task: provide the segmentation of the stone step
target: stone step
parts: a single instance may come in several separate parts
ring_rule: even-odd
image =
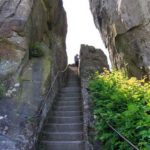
[[[75,77],[76,78],[70,78],[69,77],[68,82],[80,82],[80,79]]]
[[[61,117],[53,116],[48,118],[47,123],[61,123],[59,124],[64,123],[83,123],[83,116],[79,116],[69,117]]]
[[[73,77],[79,78],[78,77],[78,75],[73,72],[69,72],[69,75],[68,76],[72,78]]]
[[[58,94],[65,94],[69,93],[74,94],[81,94],[81,91],[75,91],[71,90],[73,91],[63,91]]]
[[[58,100],[60,101],[56,101],[54,104],[54,106],[58,105],[59,107],[60,105],[63,106],[61,105],[68,106],[81,106],[82,105],[82,101],[80,100],[70,100],[72,101],[68,100]]]
[[[65,87],[61,89],[62,93],[64,91],[69,91],[67,92],[74,91],[81,91],[81,88],[79,87]]]
[[[68,93],[61,93],[57,96],[64,97],[81,97],[81,93],[72,93],[66,92]]]
[[[85,149],[85,145],[84,141],[42,141],[40,146],[40,150],[83,150]]]
[[[81,86],[77,85],[72,85],[70,84],[65,86],[68,88],[79,88]]]
[[[68,80],[67,85],[70,84],[76,84],[80,85],[80,82],[78,81],[69,81]]]
[[[74,101],[81,100],[81,96],[79,97],[57,97],[58,102],[59,100],[66,101],[67,100],[68,101],[72,101],[73,100]]]
[[[83,140],[83,132],[42,132],[42,138],[43,140],[56,141],[74,141]]]
[[[53,111],[52,114],[56,116],[79,116],[83,114],[82,111]]]
[[[54,110],[58,111],[56,110],[67,111],[81,111],[82,109],[82,107],[80,106],[53,106],[53,110]]]
[[[51,123],[49,124],[45,124],[44,129],[43,127],[44,131],[51,132],[82,132],[83,128],[83,124],[81,123],[76,123],[62,124]]]
[[[79,82],[81,81],[77,78],[70,78],[69,77],[68,82]]]
[[[72,86],[79,87],[81,85],[78,83],[67,83],[66,85],[67,87]]]
[[[69,103],[63,101],[62,102],[54,104],[53,107],[55,106],[56,107],[75,107],[73,106],[77,107],[81,107],[82,105],[82,103],[81,102],[75,103],[71,103],[67,102]]]
[[[58,100],[70,100],[68,101],[75,100],[80,100],[81,98],[81,96],[76,97],[78,96],[75,97],[74,95],[74,97],[70,96],[60,96],[62,97],[57,97]]]
[[[57,105],[60,106],[58,105],[65,106],[78,106],[82,105],[82,102],[80,101],[59,101],[54,104]]]

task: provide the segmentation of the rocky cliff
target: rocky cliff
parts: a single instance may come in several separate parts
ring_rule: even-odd
[[[114,67],[118,69],[123,68],[127,70],[130,76],[136,76],[140,79],[142,75],[146,75],[150,76],[150,41],[149,43],[150,37],[150,0],[112,0],[108,1],[104,0],[89,0],[92,13],[93,13],[94,21],[102,36],[104,42],[109,51],[111,61]]]
[[[103,72],[103,68],[105,68],[109,69],[109,64],[108,66],[107,58],[103,51],[99,49],[97,49],[92,46],[82,44],[80,50],[80,72],[81,78],[83,78],[87,79],[93,74],[97,71],[101,72],[99,73]]]
[[[103,51],[99,49],[97,49],[92,46],[84,45],[82,43],[80,50],[80,75],[81,81],[82,95],[84,107],[83,106],[84,116],[84,135],[86,142],[86,149],[93,149],[93,147],[91,144],[90,145],[91,141],[94,146],[94,149],[98,149],[101,147],[99,145],[96,141],[94,144],[93,124],[93,116],[91,112],[92,104],[92,103],[91,99],[89,95],[88,88],[89,80],[92,74],[93,74],[97,71],[101,73],[103,72],[103,68],[105,68],[109,69],[107,58]],[[98,147],[96,148],[96,144],[98,144]],[[86,141],[90,141],[90,142],[89,144],[89,142]]]
[[[55,92],[50,93],[49,97],[44,98],[49,87],[54,80],[57,71],[62,70],[67,66],[67,59],[65,43],[67,28],[66,14],[63,7],[62,0],[1,0],[0,3],[0,81],[4,82],[7,91],[5,96],[0,99],[0,150],[21,150],[32,149],[37,138],[37,134],[41,127],[47,112],[53,102],[55,95],[61,86],[62,77],[60,76],[53,89]],[[41,106],[43,106],[43,110],[41,112]]]
[[[32,0],[2,0],[0,3],[0,16],[1,14],[0,21],[0,59],[1,57],[0,64],[0,78],[6,78],[10,75],[15,75],[17,71],[19,74],[21,69],[22,71],[22,66],[28,61],[30,45],[39,42],[43,42],[47,45],[48,49],[54,41],[57,41],[57,46],[62,45],[63,47],[62,54],[63,60],[67,61],[66,60],[65,46],[66,24],[66,16],[62,6],[62,0],[54,0],[50,1],[46,0],[36,0],[38,1]],[[58,52],[59,55],[62,51]],[[59,49],[56,50],[59,51]]]

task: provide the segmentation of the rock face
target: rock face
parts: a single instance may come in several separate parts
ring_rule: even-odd
[[[148,0],[113,0],[109,1],[103,0],[89,0],[92,13],[93,13],[94,20],[97,28],[98,28],[102,35],[103,40],[108,48],[110,55],[111,61],[114,67],[118,69],[120,68],[124,68],[129,74],[129,76],[136,76],[141,79],[141,76],[146,74],[146,75],[150,76],[150,41],[149,43],[150,37],[150,1]]]
[[[102,72],[103,72],[103,68],[105,68],[109,69],[109,68],[106,55],[104,54],[102,50],[98,49],[96,49],[92,46],[84,45],[82,43],[80,50],[80,70],[81,78],[87,78],[91,76],[89,75],[91,75],[97,71]]]
[[[52,47],[53,41],[56,41],[58,47],[63,46],[63,51],[60,56],[64,57],[62,61],[66,61],[66,54],[64,50],[65,48],[66,25],[66,16],[62,6],[62,0],[50,0],[52,1],[44,0],[2,0],[0,3],[0,32],[0,79],[6,78],[10,75],[16,74],[16,72],[20,73],[21,67],[28,61],[29,47],[31,43],[40,42],[44,41],[48,47]]]
[[[80,75],[81,81],[82,95],[84,107],[83,106],[84,116],[84,134],[86,142],[86,149],[95,149],[100,149],[101,145],[99,143],[97,148],[95,146],[97,144],[96,142],[91,144],[92,140],[90,139],[93,138],[94,139],[93,132],[95,130],[91,130],[93,129],[93,116],[91,111],[92,105],[92,101],[89,95],[88,90],[89,77],[98,70],[101,74],[103,72],[103,68],[105,68],[109,69],[109,68],[106,55],[104,54],[102,50],[98,49],[96,49],[92,46],[85,45],[81,45],[80,52]],[[94,144],[94,148],[93,147]],[[91,142],[88,142],[89,141]]]
[[[26,150],[33,149],[35,142],[37,139],[37,135],[40,130],[47,112],[51,106],[54,98],[62,83],[62,73],[53,88],[54,91],[50,93],[47,97],[45,96],[49,88],[55,78],[57,72],[64,69],[67,64],[67,59],[65,43],[67,28],[66,14],[63,7],[62,0],[1,0],[0,3],[0,81],[7,81],[3,83],[8,84],[8,90],[6,94],[7,95],[0,99],[0,150]],[[35,58],[30,54],[37,53],[39,48],[43,55],[41,57]],[[9,84],[7,82],[10,81]]]

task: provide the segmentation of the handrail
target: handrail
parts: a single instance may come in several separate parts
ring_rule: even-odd
[[[126,142],[134,149],[136,150],[140,150],[136,147],[138,146],[136,146],[125,137],[118,131],[107,121],[106,122],[106,118],[105,120],[101,114],[100,115],[102,119],[103,119],[110,129],[114,131],[116,134],[117,132],[117,136],[118,135]],[[97,92],[92,92],[92,94],[95,93],[99,93]]]
[[[119,132],[110,124],[107,122],[106,122],[109,127],[115,132],[125,141],[133,148],[136,150],[139,150],[135,145],[126,138]]]
[[[114,131],[116,134],[117,132],[117,136],[118,135],[126,142],[134,149],[137,150],[139,150],[136,146],[125,137],[118,131],[107,121],[103,118],[101,114],[100,115],[102,119],[103,119],[110,129]]]
[[[36,115],[30,118],[36,118],[40,116],[42,110],[43,110],[45,103],[44,103],[47,99],[51,91],[52,90],[55,83],[59,74],[62,73],[64,73],[68,68],[69,66],[68,63],[64,70],[60,71],[57,72],[53,82],[52,83],[48,90],[48,91],[44,97],[44,99],[42,101],[41,107],[40,108],[37,114],[38,115]]]
[[[50,87],[47,94],[46,95],[45,99],[47,99],[47,97],[48,97],[50,93],[53,88],[54,85],[57,78],[60,73],[63,73],[68,69],[69,65],[67,65],[64,70],[60,71],[57,72],[55,78]]]

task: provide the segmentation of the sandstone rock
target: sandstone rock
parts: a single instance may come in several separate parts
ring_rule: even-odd
[[[92,137],[94,139],[93,133],[94,129],[93,130],[94,122],[94,121],[91,109],[92,107],[92,102],[88,92],[89,77],[97,71],[101,73],[102,71],[103,73],[103,68],[105,68],[109,69],[107,58],[103,51],[99,49],[97,49],[92,46],[85,45],[81,45],[80,54],[80,71],[81,83],[82,91],[81,89],[83,101],[84,106],[83,108],[84,114],[83,112],[84,118],[84,133],[85,139],[89,142],[86,142],[86,149],[100,149],[102,148],[101,144],[98,144],[97,148],[94,145],[94,148],[93,147],[95,140],[92,140]],[[90,138],[91,140],[89,140]],[[92,145],[91,143],[92,141]]]
[[[17,72],[20,65],[25,55],[25,51],[20,47],[8,41],[4,40],[1,39],[0,42],[0,79],[3,79],[8,77],[8,75],[11,75]]]
[[[61,41],[60,45],[62,54],[61,56],[65,58],[63,60],[62,67],[66,62],[65,39],[67,30],[66,15],[62,5],[62,0],[55,0],[50,1],[46,0],[36,0],[38,1],[32,0],[2,0],[0,3],[0,41],[0,78],[1,80],[16,76],[18,76],[23,68],[27,62],[29,58],[29,49],[30,43],[40,42],[45,41],[48,47],[54,50],[51,54],[54,53],[59,53],[59,51],[54,51],[57,47],[57,46],[53,49],[52,46],[57,44],[57,42],[53,43],[52,40],[54,35]]]
[[[92,46],[85,45],[81,45],[80,52],[80,70],[81,78],[88,78],[94,73],[97,71],[101,72],[103,71],[103,67],[104,68],[110,69],[109,68],[106,55],[104,54],[102,50],[98,49],[96,49]]]
[[[93,13],[94,21],[97,27],[101,33],[106,46],[107,46],[110,54],[111,61],[114,67],[118,69],[120,68],[124,68],[128,72],[129,76],[135,76],[139,78],[143,75],[150,75],[150,50],[149,52],[150,46],[150,26],[149,22],[150,18],[150,1],[148,0],[142,0],[144,1],[136,0],[113,0],[109,1],[99,0],[89,0],[92,13]]]
[[[4,131],[8,138],[0,135],[0,150],[26,150],[33,149],[35,142],[37,139],[37,134],[41,128],[46,115],[53,102],[55,96],[62,84],[62,73],[59,77],[59,79],[54,87],[55,92],[50,92],[50,95],[46,97],[47,99],[43,100],[45,95],[47,92],[58,71],[62,70],[66,67],[67,63],[66,47],[65,43],[67,28],[66,14],[63,7],[62,0],[0,0],[0,81],[11,79],[12,82],[11,89],[5,94],[7,96],[0,99],[0,114],[8,114],[7,119],[0,119],[0,128],[3,126],[9,126],[9,130]],[[44,53],[44,56],[40,58],[33,58],[29,61],[29,48],[32,52],[30,45],[38,42],[39,43]],[[20,85],[14,83],[17,83],[20,82]]]

